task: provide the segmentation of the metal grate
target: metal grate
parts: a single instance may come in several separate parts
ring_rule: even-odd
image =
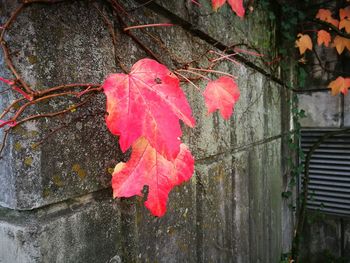
[[[319,210],[324,212],[345,215],[350,215],[350,133],[347,134],[339,135],[326,139],[314,153],[310,161],[309,174],[310,179],[309,184],[308,209]],[[328,132],[333,130],[303,130],[301,134],[301,147],[306,155],[310,149],[317,140]]]

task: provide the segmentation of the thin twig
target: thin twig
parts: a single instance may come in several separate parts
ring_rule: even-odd
[[[112,39],[112,41],[114,48],[114,53],[115,61],[116,65],[120,65],[118,66],[125,72],[123,73],[127,73],[128,71],[127,67],[123,64],[117,54],[117,39],[114,28],[111,22],[108,18],[99,8],[95,2],[93,5],[96,10],[97,8],[98,13],[99,13],[103,20],[106,25]]]

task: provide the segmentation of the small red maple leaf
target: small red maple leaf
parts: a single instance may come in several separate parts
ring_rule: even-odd
[[[108,77],[103,84],[103,88],[107,98],[107,109],[108,115],[106,119],[107,126],[113,134],[120,136],[119,141],[121,148],[124,153],[139,137],[144,136],[157,151],[169,159],[176,157],[179,152],[181,143],[179,138],[182,134],[179,122],[179,118],[186,124],[193,128],[195,122],[192,116],[191,109],[182,90],[179,85],[179,79],[163,65],[154,60],[148,59],[143,59],[134,64],[129,74],[113,74]]]
[[[163,216],[166,211],[166,205],[169,193],[174,187],[188,180],[192,177],[194,170],[194,160],[190,152],[185,144],[180,144],[180,152],[174,160],[170,161],[165,158],[160,154],[150,145],[146,139],[142,137],[132,146],[132,152],[130,160],[126,163],[120,162],[115,168],[112,179],[113,197],[130,197],[135,195],[142,196],[142,189],[146,184],[148,187],[148,193],[145,205],[154,216]]]
[[[221,114],[224,119],[229,119],[232,114],[233,109],[234,105],[238,100],[240,96],[240,92],[236,83],[231,77],[223,76],[216,80],[209,82],[203,94],[205,99],[205,103],[207,107],[209,113],[211,113],[218,109],[219,109]]]
[[[240,17],[244,17],[245,11],[243,4],[243,0],[227,0],[228,3],[231,7],[234,12]],[[226,0],[212,0],[212,4],[214,11],[218,11],[216,10],[221,7],[221,6],[225,4]]]

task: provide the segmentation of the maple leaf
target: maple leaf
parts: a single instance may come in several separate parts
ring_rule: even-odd
[[[113,134],[120,136],[119,141],[122,151],[126,151],[139,137],[144,136],[157,151],[165,156],[169,159],[176,157],[180,149],[180,142],[179,138],[182,134],[179,122],[180,118],[187,126],[193,127],[195,122],[192,116],[191,109],[182,90],[179,85],[179,79],[163,65],[151,59],[142,59],[134,64],[129,74],[113,74],[108,77],[103,84],[103,88],[107,98],[107,111],[106,122],[108,127]]]
[[[344,78],[340,76],[335,80],[330,82],[329,86],[328,87],[332,89],[331,93],[333,96],[339,94],[340,92],[344,94],[345,96],[348,92],[349,87],[350,89],[350,78]]]
[[[339,23],[339,21],[338,20],[333,18],[332,16],[332,12],[330,10],[326,9],[319,9],[317,14],[316,17],[317,18],[321,20],[331,24],[335,26],[336,27],[338,27]]]
[[[172,188],[190,179],[194,171],[194,160],[190,152],[185,144],[180,144],[180,152],[174,160],[170,161],[165,158],[154,149],[145,138],[141,137],[132,147],[132,153],[130,159],[126,164],[122,162],[116,165],[112,179],[113,197],[130,197],[135,195],[142,196],[142,189],[146,184],[148,187],[148,193],[145,205],[154,216],[163,216],[166,211],[166,204],[168,199],[168,195]]]
[[[350,52],[350,39],[344,38],[345,37],[336,36],[333,41],[333,46],[336,47],[338,54],[341,54],[344,50],[346,47]]]
[[[216,11],[222,6],[225,4],[226,0],[212,0],[212,6],[214,11]]]
[[[218,109],[219,109],[221,114],[224,119],[229,119],[232,114],[233,109],[234,105],[238,100],[240,96],[240,92],[236,83],[233,79],[229,77],[224,76],[214,81],[210,81],[207,85],[205,90],[203,94],[205,99],[205,103],[207,107],[209,113],[211,113]]]
[[[344,8],[340,8],[339,11],[339,16],[341,20],[343,20],[347,18],[350,18],[350,6],[348,6]]]
[[[345,28],[345,31],[348,33],[350,33],[350,19],[344,19],[340,21],[339,25],[339,29]]]
[[[228,4],[230,5],[232,10],[240,17],[244,17],[245,11],[243,4],[243,0],[227,0]],[[225,4],[226,0],[212,0],[212,4],[214,11],[218,11],[216,10],[221,7],[221,6]]]
[[[298,38],[295,43],[295,46],[299,48],[300,55],[303,55],[307,49],[312,50],[312,41],[309,35],[307,34],[303,34],[299,33],[298,36]]]
[[[320,47],[323,43],[326,47],[328,47],[331,40],[331,36],[330,33],[324,30],[319,30],[317,34],[317,42]]]

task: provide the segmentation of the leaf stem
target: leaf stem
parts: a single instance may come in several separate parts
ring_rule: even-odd
[[[196,84],[186,77],[177,71],[174,71],[174,73],[180,76],[195,87],[198,91],[202,91],[201,90]]]
[[[176,71],[186,72],[199,76],[204,79],[210,81],[211,79],[199,73],[191,71],[192,70],[180,69]]]
[[[125,32],[132,29],[138,29],[150,27],[154,27],[169,26],[174,26],[174,24],[166,23],[162,23],[158,24],[151,24],[139,25],[127,27],[122,30]]]
[[[237,78],[237,77],[233,75],[226,72],[214,70],[207,69],[197,68],[188,67],[189,70],[192,70],[206,72],[220,74],[229,76],[233,78]]]

